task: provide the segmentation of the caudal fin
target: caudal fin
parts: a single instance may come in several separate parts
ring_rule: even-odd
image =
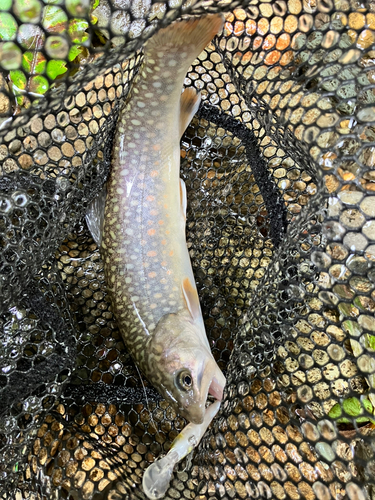
[[[147,43],[145,49],[146,57],[155,60],[160,60],[161,68],[163,72],[163,67],[167,67],[176,71],[180,70],[186,72],[193,61],[203,50],[221,29],[224,22],[224,17],[220,14],[210,14],[203,17],[195,18],[174,22],[169,26],[158,31]]]

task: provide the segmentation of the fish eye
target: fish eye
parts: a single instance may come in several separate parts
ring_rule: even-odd
[[[184,370],[179,373],[176,378],[176,382],[178,387],[186,391],[192,388],[193,382],[192,377],[190,372],[186,370]]]

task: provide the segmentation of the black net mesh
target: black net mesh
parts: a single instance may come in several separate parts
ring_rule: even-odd
[[[0,288],[1,292],[0,405],[0,498],[33,498],[102,499],[145,498],[140,485],[144,468],[167,450],[186,423],[140,374],[126,351],[110,307],[100,253],[83,220],[86,209],[105,183],[110,164],[111,141],[118,110],[141,64],[143,43],[157,30],[182,16],[223,11],[227,19],[222,31],[191,66],[184,84],[200,90],[204,101],[181,141],[181,175],[188,189],[187,240],[212,352],[228,378],[225,397],[219,414],[194,455],[183,461],[175,471],[166,499],[366,499],[374,499],[375,360],[375,171],[375,3],[353,0],[191,1],[109,0],[0,0]]]

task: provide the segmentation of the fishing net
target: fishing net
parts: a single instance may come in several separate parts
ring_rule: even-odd
[[[165,499],[374,499],[375,267],[375,3],[358,0],[196,1],[104,0],[0,0],[0,305],[1,337],[0,360],[0,499],[104,499],[145,498],[140,485],[144,469],[167,450],[186,423],[138,372],[124,346],[108,299],[100,254],[83,220],[88,206],[105,184],[110,164],[111,141],[119,109],[142,62],[142,45],[154,33],[180,16],[225,11],[225,28],[191,66],[184,85],[202,91],[202,105],[181,140],[181,175],[188,189],[187,240],[212,352],[228,378],[224,401],[216,419],[195,453],[177,466]]]

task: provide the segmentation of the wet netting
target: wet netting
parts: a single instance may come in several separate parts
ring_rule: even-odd
[[[225,12],[225,28],[194,62],[185,79],[185,85],[202,91],[202,105],[181,140],[181,175],[188,189],[187,240],[209,340],[214,356],[228,378],[222,407],[196,452],[176,467],[165,499],[275,499],[362,500],[375,498],[375,391],[375,3],[363,0],[190,1],[104,0],[0,0],[0,339],[0,499],[144,499],[141,482],[144,469],[167,450],[186,423],[140,374],[124,347],[108,298],[100,253],[85,224],[87,206],[101,190],[110,169],[112,139],[118,111],[142,63],[142,45],[157,30],[186,15]]]

